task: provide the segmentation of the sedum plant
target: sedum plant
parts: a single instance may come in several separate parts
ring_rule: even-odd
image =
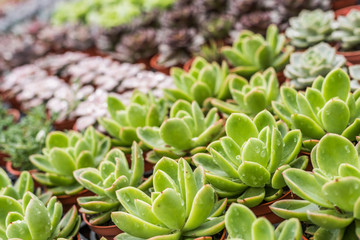
[[[21,202],[11,197],[7,196],[0,196],[1,211],[0,224],[0,238],[4,240],[17,239],[29,240],[36,239],[36,240],[71,239],[78,233],[81,221],[81,219],[77,212],[75,205],[62,218],[63,211],[61,203],[57,202],[56,197],[52,197],[46,205],[38,198],[30,192],[26,192],[23,197]]]
[[[69,195],[73,195],[83,190],[83,186],[76,182],[73,173],[75,170],[89,167],[97,167],[103,159],[110,148],[110,139],[99,132],[95,131],[93,127],[89,127],[83,134],[73,131],[66,133],[55,131],[49,134],[46,139],[46,146],[43,150],[42,154],[31,155],[30,160],[41,172],[33,174],[33,178],[42,185],[47,186],[54,195],[61,195],[65,194]]]
[[[131,100],[130,104],[126,106],[122,101],[114,96],[108,96],[107,101],[108,108],[111,118],[106,118],[106,117],[98,119],[99,122],[111,136],[116,138],[112,140],[113,144],[121,147],[125,152],[129,152],[131,144],[135,141],[139,141],[139,137],[135,130],[140,127],[159,127],[166,117],[168,112],[168,107],[166,101],[163,99],[156,99],[151,93],[145,94],[139,91],[134,91]]]
[[[279,33],[278,28],[274,25],[270,25],[267,30],[266,38],[260,35],[247,30],[242,31],[236,41],[234,42],[232,47],[223,47],[222,52],[226,58],[234,68],[230,71],[249,79],[255,73],[266,69],[273,66],[277,72],[282,71],[289,60],[290,55],[294,49],[292,46],[286,45],[286,39],[284,35]]]
[[[227,77],[228,79],[230,91],[235,104],[230,101],[225,102],[215,98],[211,100],[211,104],[217,108],[222,112],[228,114],[239,112],[244,113],[248,115],[255,115],[261,111],[265,109],[270,109],[272,100],[277,100],[279,93],[279,85],[277,76],[275,71],[273,68],[269,68],[263,73],[258,72],[252,76],[249,82],[244,78],[235,74],[231,74]]]
[[[297,52],[292,54],[290,58],[290,63],[286,67],[284,71],[284,75],[290,80],[292,85],[293,85],[298,89],[303,89],[311,85],[318,76],[322,76],[324,77],[331,71],[336,68],[340,68],[345,67],[346,61],[345,57],[341,55],[336,55],[336,50],[326,43],[320,43],[302,52]]]
[[[275,114],[286,123],[291,129],[300,129],[303,135],[304,139],[321,139],[327,133],[333,133],[340,134],[353,142],[360,133],[360,99],[359,101],[360,92],[350,93],[350,80],[347,74],[342,69],[336,69],[329,73],[326,78],[318,77],[314,82],[311,88],[307,88],[306,92],[298,92],[294,89],[289,87],[281,87],[281,102],[273,102],[273,107]]]
[[[264,217],[256,218],[255,214],[247,207],[241,204],[233,203],[226,212],[225,217],[225,224],[228,235],[227,239],[232,240],[238,239],[249,240],[291,240],[298,240],[302,239],[302,229],[300,221],[296,217],[282,222],[275,230],[273,225]]]
[[[288,132],[285,124],[281,122],[276,122],[275,119],[268,111],[264,110],[254,117],[252,121],[247,115],[240,113],[235,113],[231,114],[226,123],[225,127],[227,136],[217,141],[211,143],[208,147],[210,154],[200,153],[196,154],[193,158],[194,163],[205,169],[207,181],[214,187],[219,196],[230,198],[249,207],[253,207],[258,205],[264,201],[272,201],[282,196],[286,185],[282,176],[282,172],[286,169],[291,168],[298,168],[305,169],[309,159],[305,156],[298,158],[297,157],[301,147],[302,137],[300,130],[293,130]]]
[[[170,118],[163,122],[160,127],[150,127],[138,128],[137,133],[142,142],[154,151],[148,152],[147,161],[154,162],[158,161],[163,156],[170,157],[176,159],[180,157],[185,156],[189,153],[193,153],[201,151],[205,151],[206,145],[220,137],[223,133],[223,120],[219,118],[216,108],[212,108],[205,116],[196,102],[190,103],[183,100],[178,100],[172,107],[170,113]]]
[[[224,219],[223,212],[226,208],[227,200],[223,199],[219,201],[216,200],[215,193],[212,187],[205,183],[204,171],[200,167],[193,172],[186,160],[181,159],[177,162],[168,158],[162,158],[157,164],[154,169],[154,176],[153,180],[154,190],[150,197],[138,189],[133,187],[128,187],[118,190],[116,193],[119,200],[127,212],[122,211],[111,213],[112,220],[124,233],[117,236],[116,240],[129,239],[172,239],[176,240],[181,239],[192,239],[197,237],[212,236],[221,231],[224,227]]]
[[[332,40],[339,41],[341,44],[341,49],[346,50],[350,50],[357,49],[360,42],[359,28],[360,26],[360,11],[358,10],[353,9],[345,16],[338,16],[336,21],[334,25],[335,25],[335,28],[331,36]]]
[[[146,183],[140,186],[144,172],[144,160],[142,155],[142,151],[138,144],[135,141],[132,146],[131,169],[129,167],[127,159],[124,153],[120,150],[115,148],[108,152],[104,160],[100,164],[98,168],[85,168],[74,171],[74,175],[76,179],[81,185],[95,194],[95,196],[80,197],[77,199],[78,203],[81,208],[80,211],[93,217],[91,218],[89,222],[94,225],[100,225],[109,221],[111,212],[119,210],[121,206],[116,196],[116,191],[128,186],[137,187],[143,190],[147,187]]]
[[[342,136],[334,134],[328,134],[319,141],[318,145],[311,151],[311,160],[314,167],[313,172],[308,172],[296,169],[291,169],[285,170],[283,174],[286,182],[292,192],[304,200],[282,200],[276,203],[271,206],[272,211],[283,218],[295,217],[302,221],[307,221],[319,227],[314,235],[316,239],[325,239],[330,236],[334,239],[360,239],[359,225],[360,193],[358,189],[360,188],[360,162],[358,153],[360,144],[355,147],[350,141]]]
[[[229,83],[227,76],[229,72],[228,66],[224,61],[220,67],[217,62],[211,63],[207,62],[203,57],[196,57],[190,68],[189,73],[180,68],[174,67],[171,70],[171,75],[177,88],[175,89],[164,89],[164,94],[168,100],[174,102],[179,99],[182,99],[190,102],[195,101],[201,106],[204,105],[205,101],[212,97],[220,99],[226,99],[230,98]]]
[[[290,25],[286,30],[285,34],[291,41],[292,45],[298,48],[306,48],[321,42],[328,40],[332,32],[332,25],[334,21],[334,11],[324,11],[320,9],[317,9],[312,11],[306,10],[302,10],[299,15],[299,16],[291,18],[289,21]]]

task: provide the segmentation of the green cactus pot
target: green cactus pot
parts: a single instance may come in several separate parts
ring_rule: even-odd
[[[107,239],[108,240],[113,240],[115,236],[123,232],[115,225],[103,226],[92,225],[89,221],[88,221],[85,213],[82,213],[82,217],[84,221],[89,227],[89,228],[97,234],[99,238],[103,237]]]

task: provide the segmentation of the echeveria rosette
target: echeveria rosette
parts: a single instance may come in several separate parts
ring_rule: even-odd
[[[319,75],[325,77],[328,73],[334,69],[339,68],[345,67],[346,62],[346,58],[344,56],[336,54],[336,49],[331,47],[328,43],[320,43],[302,52],[296,52],[290,55],[290,63],[285,67],[284,74],[291,82],[297,89],[303,89],[311,85]]]
[[[213,141],[216,140],[224,134],[224,120],[219,117],[216,108],[212,108],[205,116],[196,101],[192,102],[192,104],[184,100],[178,100],[172,107],[170,111],[170,115],[169,119],[165,120],[160,127],[150,127],[138,128],[137,133],[143,143],[152,150],[147,155],[147,161],[155,163],[162,157],[165,156],[176,159],[186,156],[190,153],[202,152],[206,151],[206,146]]]
[[[278,28],[274,25],[270,25],[267,30],[266,39],[261,35],[247,30],[242,31],[236,41],[234,42],[232,47],[223,47],[222,52],[225,57],[234,68],[230,70],[230,71],[246,78],[250,78],[254,74],[259,71],[263,71],[270,67],[272,67],[278,72],[282,71],[289,60],[290,54],[294,51],[294,47],[286,44],[286,39],[284,35],[279,33]]]
[[[334,134],[328,134],[320,140],[311,153],[311,160],[314,167],[313,172],[308,172],[296,169],[291,169],[285,170],[283,174],[286,183],[294,194],[305,200],[282,200],[276,203],[271,206],[272,211],[283,218],[295,217],[302,221],[310,222],[320,227],[315,233],[315,239],[325,239],[328,235],[338,239],[358,239],[360,236],[359,232],[360,206],[360,162],[358,153],[360,145],[355,146],[349,140],[342,136]]]
[[[334,19],[334,11],[324,11],[320,9],[317,9],[312,11],[306,10],[302,10],[299,15],[299,16],[291,18],[289,21],[290,27],[287,28],[285,33],[287,37],[291,40],[292,45],[298,48],[306,48],[321,42],[328,40],[332,32],[332,26]]]
[[[230,90],[234,104],[230,101],[225,102],[218,99],[212,99],[211,104],[217,108],[222,112],[228,114],[239,112],[254,116],[261,111],[265,109],[270,110],[271,106],[271,102],[278,99],[279,95],[279,85],[277,76],[275,70],[272,68],[268,68],[265,72],[261,73],[257,73],[252,76],[249,82],[244,78],[235,74],[231,74],[227,77],[228,79]]]
[[[176,102],[177,100],[182,99],[190,102],[195,101],[202,107],[208,99],[212,97],[225,100],[230,98],[229,84],[227,78],[229,71],[228,66],[224,61],[220,67],[218,63],[208,63],[203,57],[196,57],[193,62],[189,71],[190,72],[186,72],[182,69],[175,67],[171,68],[171,75],[177,88],[175,89],[164,89],[164,94],[167,99],[172,102]]]
[[[168,105],[164,99],[156,99],[151,93],[145,94],[139,91],[134,91],[133,95],[132,95],[130,104],[126,106],[122,101],[114,96],[108,96],[107,101],[108,108],[111,118],[106,118],[106,117],[98,119],[99,122],[111,136],[116,139],[112,139],[112,144],[119,147],[128,154],[131,146],[134,141],[139,141],[139,138],[135,130],[140,127],[158,127],[165,119],[168,113]]]
[[[150,197],[138,189],[133,187],[126,187],[116,192],[118,198],[126,211],[113,212],[111,216],[113,221],[124,233],[117,236],[116,240],[135,239],[172,239],[176,240],[181,239],[192,239],[197,237],[210,236],[217,234],[224,228],[224,219],[223,212],[228,204],[226,199],[217,201],[214,190],[210,185],[206,184],[203,169],[199,168],[193,171],[185,159],[181,159],[177,162],[168,158],[163,158],[155,165],[153,181],[154,190]]]
[[[332,40],[339,41],[341,44],[341,49],[348,51],[350,50],[357,49],[360,43],[360,30],[359,32],[360,24],[360,11],[355,9],[353,9],[345,16],[338,16],[336,21],[334,24],[334,31],[333,31],[331,36]]]
[[[55,195],[61,195],[65,194],[70,195],[74,195],[83,190],[83,186],[76,182],[73,173],[75,170],[89,167],[97,167],[110,149],[110,139],[94,129],[93,127],[89,127],[83,134],[74,131],[70,131],[66,133],[55,131],[50,133],[47,137],[46,142],[46,146],[43,150],[43,154],[37,154],[30,157],[31,163],[43,172],[35,173],[32,175],[36,181],[45,186]]]
[[[282,176],[282,172],[286,169],[291,168],[298,168],[305,169],[309,159],[305,156],[297,158],[301,148],[302,136],[299,130],[288,131],[286,125],[281,122],[276,122],[274,118],[268,111],[264,110],[254,117],[252,121],[247,115],[240,113],[235,113],[231,114],[227,121],[225,126],[227,136],[210,144],[208,147],[210,154],[200,153],[196,154],[193,158],[194,163],[204,168],[207,180],[221,197],[226,197],[250,207],[254,207],[265,201],[271,201],[283,196],[283,189],[286,185]]]
[[[225,225],[228,235],[227,239],[232,240],[240,239],[247,240],[275,240],[273,239],[282,240],[302,240],[302,229],[300,221],[298,219],[294,218],[284,221],[278,225],[276,229],[274,227],[265,217],[257,218],[255,214],[247,207],[241,204],[233,203],[226,212],[225,217]]]
[[[62,217],[63,213],[63,209],[61,203],[57,202],[56,196],[51,198],[46,205],[38,198],[30,192],[26,192],[23,197],[21,202],[11,197],[7,196],[0,196],[1,211],[0,222],[0,238],[4,240],[17,239],[29,240],[36,239],[36,240],[71,239],[78,233],[80,227],[81,219],[77,212],[75,205]]]
[[[100,225],[109,221],[111,212],[119,210],[121,205],[116,196],[116,191],[128,186],[137,187],[144,190],[151,186],[151,181],[149,186],[149,182],[151,178],[140,186],[144,172],[144,161],[141,148],[135,141],[132,146],[131,165],[132,165],[130,170],[127,159],[124,153],[120,150],[115,148],[108,152],[104,160],[100,164],[98,168],[85,168],[74,171],[74,175],[76,179],[81,185],[95,194],[95,196],[79,197],[77,200],[80,207],[81,207],[80,212],[90,215],[95,215],[88,221],[94,225]]]
[[[353,142],[360,133],[360,99],[359,101],[360,92],[350,93],[350,80],[347,74],[342,69],[335,69],[327,75],[325,79],[322,76],[317,78],[311,87],[307,88],[305,92],[298,92],[294,89],[289,87],[281,87],[281,102],[273,102],[273,109],[277,116],[285,122],[292,129],[300,129],[305,140],[313,139],[318,140],[322,138],[327,133],[333,133],[340,134]],[[304,143],[310,143],[308,140]]]

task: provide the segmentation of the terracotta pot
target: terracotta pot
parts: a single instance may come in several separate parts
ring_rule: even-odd
[[[7,110],[8,114],[13,116],[13,122],[15,123],[19,121],[20,119],[20,115],[21,115],[19,110],[12,108],[11,108]]]
[[[62,203],[64,211],[65,212],[67,212],[74,204],[79,210],[80,206],[79,208],[77,201],[77,198],[82,197],[88,196],[92,196],[95,194],[90,191],[86,189],[83,190],[77,194],[73,195],[60,195],[56,196],[58,200]]]
[[[73,120],[64,120],[59,122],[55,121],[53,124],[54,128],[55,128],[55,130],[63,131],[64,130],[72,130],[76,122],[76,119],[71,119]]]
[[[277,76],[279,84],[279,85],[283,84],[286,80],[286,78],[283,71],[279,72],[277,72]]]
[[[192,64],[195,59],[196,58],[192,58],[186,62],[183,67],[184,71],[188,72],[190,69]]]
[[[343,55],[347,60],[349,62],[352,64],[359,64],[360,62],[360,50],[356,50],[358,51],[352,51],[346,52],[338,51],[337,54]]]
[[[302,240],[309,240],[304,236],[302,236]]]
[[[281,197],[273,201],[265,203],[255,207],[251,208],[251,209],[256,216],[259,217],[264,217],[268,219],[272,224],[278,223],[284,220],[278,216],[271,211],[269,207],[272,204],[277,201],[284,199],[293,199],[294,197],[290,190],[286,193]]]
[[[140,59],[135,62],[138,64],[144,64],[146,69],[147,70],[151,70],[150,62],[150,58],[143,58],[145,59]]]
[[[12,167],[12,165],[11,161],[6,161],[6,170],[11,174],[17,177],[19,177],[20,176],[22,171],[20,171]],[[38,171],[35,169],[31,170],[29,170],[29,173],[32,174]]]
[[[338,11],[336,10],[340,10],[346,8],[350,6],[355,5],[357,4],[357,0],[333,0],[332,3],[332,9]],[[335,15],[337,16],[336,13],[335,11]]]
[[[153,68],[155,70],[159,72],[161,72],[167,75],[170,75],[170,67],[165,67],[158,64],[158,62],[157,62],[160,55],[158,54],[154,56],[150,59],[150,64],[151,68]]]
[[[96,233],[99,237],[99,238],[104,237],[109,240],[115,239],[114,238],[114,237],[123,232],[115,225],[105,226],[99,226],[93,225],[87,220],[86,215],[87,214],[82,213],[82,217],[85,222],[89,227],[90,229]]]

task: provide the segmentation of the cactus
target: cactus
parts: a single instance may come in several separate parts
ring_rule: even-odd
[[[286,169],[291,168],[298,168],[305,169],[309,159],[305,156],[297,158],[297,156],[300,151],[302,140],[302,136],[300,130],[293,130],[288,132],[285,124],[281,122],[276,122],[274,118],[268,111],[264,110],[254,117],[252,121],[247,115],[239,113],[234,113],[230,115],[225,125],[227,136],[210,144],[207,148],[211,155],[203,153],[196,154],[193,158],[194,163],[205,169],[207,181],[210,183],[221,197],[228,197],[249,207],[253,207],[258,205],[264,201],[271,201],[283,196],[283,189],[286,185],[282,176],[282,172]]]
[[[56,131],[49,134],[46,140],[46,146],[43,150],[43,154],[38,154],[30,156],[30,161],[39,169],[44,172],[32,174],[35,180],[45,186],[48,186],[50,191],[55,195],[60,195],[64,194],[73,195],[83,190],[83,187],[77,183],[73,175],[73,172],[78,169],[89,167],[97,167],[103,159],[110,148],[110,139],[98,132],[92,127],[88,127],[83,135],[77,132],[71,131],[67,133],[59,132]]]
[[[216,200],[213,188],[205,183],[204,171],[200,168],[193,171],[188,163],[184,159],[180,159],[179,162],[168,158],[162,158],[157,164],[154,169],[154,176],[153,180],[154,190],[150,197],[138,189],[133,187],[127,187],[116,191],[117,197],[127,212],[121,211],[111,213],[112,220],[124,233],[117,236],[116,239],[172,239],[176,240],[214,235],[219,232],[224,228],[224,219],[223,212],[226,208],[227,200],[223,199],[219,201]]]

